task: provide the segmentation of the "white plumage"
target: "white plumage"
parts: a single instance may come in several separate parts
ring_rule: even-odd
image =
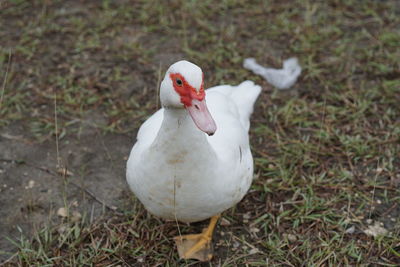
[[[283,61],[283,69],[266,68],[258,64],[254,58],[246,58],[243,63],[243,67],[261,76],[271,84],[281,90],[289,89],[290,87],[294,85],[298,77],[301,73],[301,67],[298,62],[297,58],[290,58]]]
[[[205,91],[205,97],[208,108],[217,128],[214,135],[209,136],[197,127],[182,101],[174,88],[175,81],[171,79],[173,73],[180,73],[185,80],[198,91],[202,82],[202,70],[195,65],[186,61],[179,61],[170,67],[161,85],[160,95],[163,108],[154,114],[140,127],[137,137],[137,141],[130,154],[127,164],[127,180],[131,189],[151,214],[167,219],[175,219],[185,222],[191,222],[203,220],[220,213],[234,205],[242,199],[249,188],[253,177],[253,158],[250,150],[248,133],[250,116],[253,111],[253,105],[262,89],[250,81],[246,81],[237,86],[224,85],[211,88]]]

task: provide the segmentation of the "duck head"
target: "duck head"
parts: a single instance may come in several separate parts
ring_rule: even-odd
[[[205,92],[203,84],[203,73],[200,67],[188,61],[183,60],[175,63],[169,67],[161,84],[160,91],[160,98],[162,106],[165,108],[186,109],[198,128],[209,135],[213,135],[216,130],[216,124],[209,111],[206,104],[205,97],[206,92]]]

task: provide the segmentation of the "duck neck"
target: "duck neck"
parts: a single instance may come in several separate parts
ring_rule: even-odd
[[[174,108],[164,108],[163,122],[153,145],[169,150],[170,149],[174,151],[191,151],[195,150],[196,154],[203,153],[210,153],[211,156],[215,154],[208,141],[206,134],[197,128],[187,110]]]

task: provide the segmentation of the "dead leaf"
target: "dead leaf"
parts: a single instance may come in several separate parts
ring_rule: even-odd
[[[230,226],[231,225],[230,221],[225,218],[222,218],[220,224],[222,226]]]
[[[386,235],[388,232],[388,230],[383,227],[383,223],[377,221],[373,224],[375,225],[369,225],[367,229],[364,230],[364,232],[366,235],[375,237],[382,236]]]
[[[64,218],[68,216],[68,212],[66,208],[64,207],[62,207],[57,210],[57,215],[61,217],[65,217]]]
[[[260,252],[258,248],[252,248],[249,252],[250,255],[256,254]]]
[[[61,175],[66,177],[67,176],[71,176],[74,174],[68,170],[66,169],[68,168],[62,167],[57,167],[57,173]]]
[[[74,222],[78,222],[82,217],[82,215],[77,211],[73,211],[72,213],[71,220]]]

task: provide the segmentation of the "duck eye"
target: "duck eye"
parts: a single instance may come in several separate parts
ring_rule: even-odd
[[[177,78],[176,81],[176,82],[178,86],[182,86],[183,83],[181,79]]]

